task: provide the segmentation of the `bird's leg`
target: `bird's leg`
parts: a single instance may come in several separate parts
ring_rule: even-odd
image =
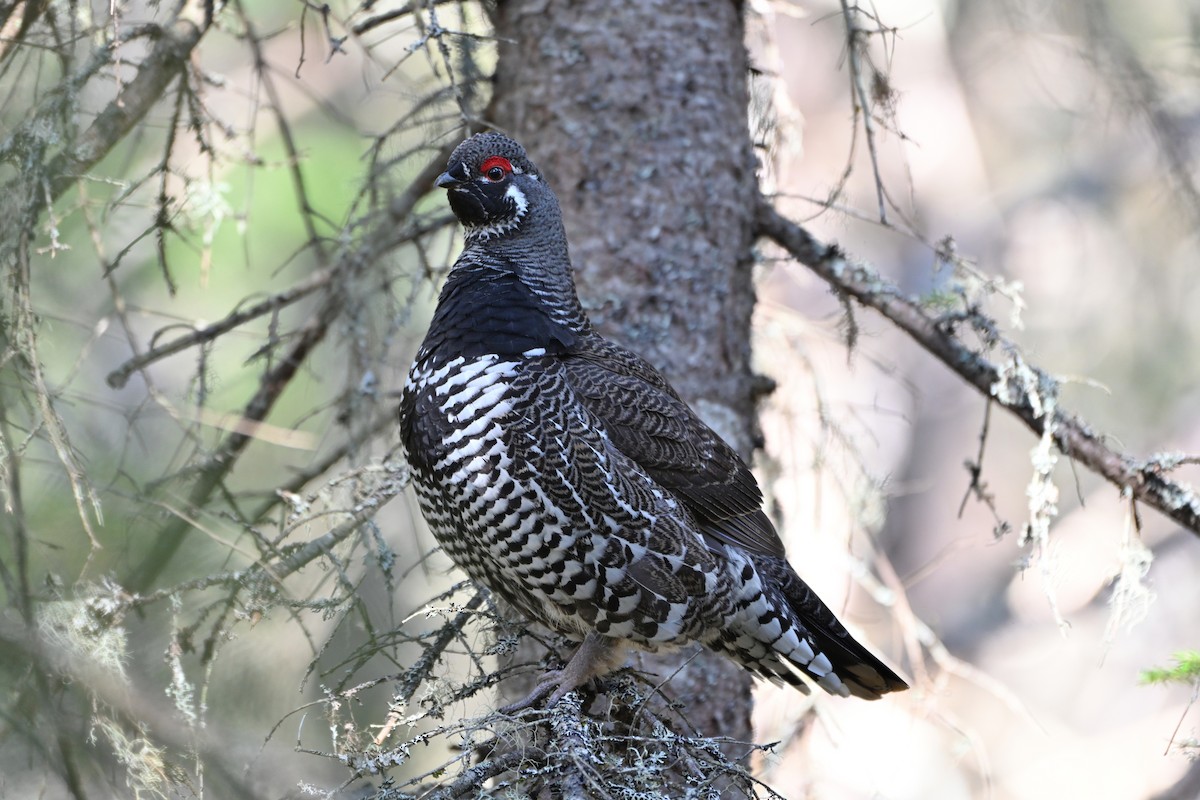
[[[500,713],[511,714],[534,705],[549,692],[553,690],[547,705],[552,706],[570,692],[594,678],[608,673],[623,659],[624,649],[619,641],[591,632],[585,638],[563,669],[547,672],[533,690],[524,698],[500,709]]]
[[[548,700],[548,705],[554,705],[567,694],[591,680],[606,674],[614,669],[624,659],[624,647],[622,642],[591,632],[586,637],[567,664],[559,673],[556,683],[557,688]]]

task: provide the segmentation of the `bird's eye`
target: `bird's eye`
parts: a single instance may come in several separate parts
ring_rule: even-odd
[[[494,183],[502,181],[512,170],[511,162],[507,159],[499,156],[492,156],[487,159],[481,164],[480,169],[481,174],[488,180]]]

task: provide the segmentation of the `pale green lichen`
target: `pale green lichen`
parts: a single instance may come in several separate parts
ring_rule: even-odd
[[[1058,383],[1048,376],[1030,367],[1018,352],[1012,351],[1009,362],[998,370],[998,378],[991,388],[993,396],[1007,407],[1019,407],[1027,403],[1034,417],[1042,421],[1042,433],[1030,454],[1032,473],[1026,491],[1028,501],[1029,517],[1018,544],[1031,550],[1028,565],[1037,566],[1043,590],[1056,622],[1064,632],[1069,626],[1059,609],[1054,583],[1054,563],[1050,542],[1050,527],[1058,514],[1059,490],[1053,479],[1053,474],[1058,458],[1055,442]]]
[[[1006,280],[1002,277],[982,272],[958,253],[956,241],[950,236],[945,236],[936,243],[934,272],[939,272],[944,265],[951,268],[952,276],[945,287],[935,292],[930,298],[931,305],[944,301],[944,295],[958,296],[968,310],[981,307],[988,298],[1001,296],[1010,304],[1009,323],[1014,330],[1023,330],[1023,313],[1026,308],[1023,283],[1018,280]]]
[[[122,685],[131,684],[126,668],[128,657],[127,635],[123,624],[125,615],[136,598],[111,581],[105,580],[98,585],[84,585],[75,597],[47,602],[39,607],[37,615],[38,635],[60,657],[63,671],[80,677],[83,682],[115,680]],[[133,798],[168,798],[182,780],[179,770],[168,762],[165,749],[150,740],[144,725],[125,722],[104,701],[93,699],[88,740],[94,745],[105,744],[124,769],[125,782]]]
[[[1054,561],[1050,540],[1050,527],[1058,512],[1059,490],[1053,479],[1053,471],[1057,461],[1057,452],[1054,446],[1051,427],[1048,423],[1044,432],[1037,444],[1031,451],[1031,463],[1033,470],[1026,492],[1029,505],[1029,519],[1019,540],[1019,544],[1030,548],[1033,564],[1037,567],[1043,589],[1056,623],[1064,632],[1069,626],[1058,605],[1054,582]]]
[[[167,760],[166,748],[158,746],[145,735],[145,731],[140,727],[131,733],[116,720],[98,713],[93,719],[90,740],[94,745],[102,740],[108,744],[117,760],[125,769],[125,780],[133,798],[140,800],[147,797],[164,799],[176,796],[175,790],[180,777]]]
[[[85,664],[123,682],[127,680],[125,667],[128,651],[127,634],[121,623],[132,598],[113,582],[105,581],[98,585],[84,587],[77,597],[43,603],[38,609],[37,617],[39,637],[58,651],[72,664]]]
[[[1121,493],[1128,510],[1118,555],[1120,566],[1109,602],[1111,611],[1105,634],[1105,645],[1110,646],[1120,628],[1129,629],[1145,618],[1149,605],[1154,601],[1154,595],[1145,582],[1153,560],[1153,554],[1142,541],[1133,516],[1132,493],[1128,488]]]
[[[197,179],[187,181],[182,212],[189,228],[200,231],[204,247],[211,247],[221,226],[225,220],[233,215],[233,210],[227,198],[231,190],[230,184],[222,181],[214,182]]]
[[[171,673],[171,680],[165,690],[167,695],[172,701],[177,711],[190,727],[202,726],[202,710],[197,706],[195,684],[188,678],[182,662],[183,649],[177,641],[173,639],[167,650],[165,659]],[[178,595],[172,595],[171,603],[175,616],[173,628],[178,630],[182,627],[178,616],[182,611],[182,604]]]

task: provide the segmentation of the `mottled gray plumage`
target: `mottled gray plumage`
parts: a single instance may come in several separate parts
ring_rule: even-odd
[[[465,231],[465,247],[441,294],[429,332],[410,371],[401,405],[401,431],[421,508],[440,545],[462,569],[532,619],[590,643],[553,683],[557,697],[598,672],[597,665],[580,663],[619,641],[651,649],[696,641],[727,654],[754,673],[807,690],[798,670],[832,693],[873,699],[906,684],[855,640],[789,566],[779,537],[762,509],[762,493],[744,461],[684,403],[656,369],[634,353],[601,337],[591,326],[577,299],[558,201],[519,144],[497,133],[472,136],[457,148],[440,180]]]

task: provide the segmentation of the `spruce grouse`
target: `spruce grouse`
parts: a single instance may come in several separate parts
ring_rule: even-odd
[[[518,143],[498,133],[473,135],[456,148],[438,182],[465,231],[465,247],[444,284],[429,331],[409,372],[400,407],[400,428],[420,506],[438,542],[460,568],[529,618],[584,642],[563,671],[550,675],[521,706],[554,689],[551,701],[618,664],[623,643],[648,649],[696,642],[723,653],[757,675],[808,690],[798,671],[832,694],[870,699],[908,687],[896,674],[856,641],[785,560],[784,547],[762,507],[761,489],[741,458],[686,405],[658,371],[638,355],[598,335],[578,302],[558,200]]]

